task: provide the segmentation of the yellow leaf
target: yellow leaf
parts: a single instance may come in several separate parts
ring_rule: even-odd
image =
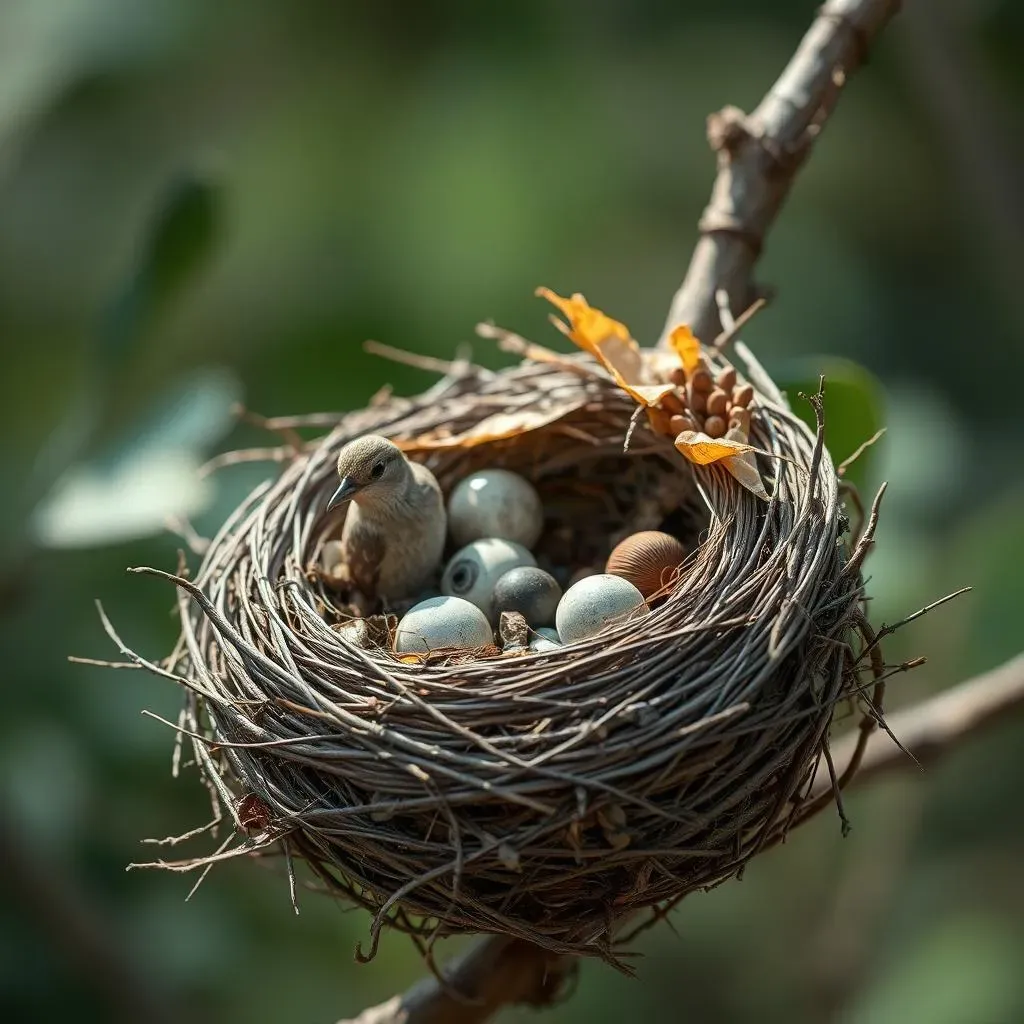
[[[621,375],[613,370],[613,375],[620,387],[624,390],[641,405],[648,407],[656,406],[666,394],[674,390],[672,384],[644,385],[631,385],[624,380]]]
[[[765,489],[758,470],[753,446],[736,439],[743,434],[738,431],[730,431],[731,436],[713,440],[708,435],[694,431],[684,431],[676,438],[675,446],[688,460],[697,465],[706,465],[721,461],[725,469],[744,487],[756,496],[769,501],[770,497]]]
[[[752,446],[727,438],[713,439],[704,433],[695,431],[682,431],[675,440],[675,447],[691,462],[697,465],[706,465],[744,453],[753,451]]]
[[[523,409],[512,412],[500,412],[484,418],[466,429],[456,433],[446,434],[436,430],[411,439],[395,439],[395,444],[405,452],[473,447],[482,444],[501,440],[543,427],[565,416],[576,407],[577,402],[564,402],[540,409]]]
[[[598,359],[620,387],[642,406],[649,407],[655,405],[674,388],[671,384],[654,384],[649,381],[643,353],[625,325],[608,317],[601,311],[590,306],[582,295],[578,293],[567,299],[542,286],[536,293],[556,306],[569,321],[568,326],[555,319],[556,326],[575,343]]]
[[[636,343],[632,341],[628,328],[623,324],[608,317],[601,311],[590,306],[582,294],[576,293],[570,298],[564,298],[544,287],[539,287],[535,294],[546,299],[558,308],[569,322],[568,326],[555,321],[560,330],[583,349],[599,356],[598,346],[611,339],[617,339],[623,342],[630,343],[636,348]]]
[[[701,349],[700,343],[687,325],[679,325],[672,330],[669,339],[669,343],[678,356],[686,373],[690,374],[696,369],[700,359]]]

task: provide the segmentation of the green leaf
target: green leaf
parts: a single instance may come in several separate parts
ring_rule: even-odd
[[[809,403],[799,397],[800,393],[817,394],[820,376],[825,376],[824,404],[826,445],[837,467],[884,425],[884,393],[881,383],[868,371],[852,361],[829,356],[795,359],[776,368],[773,377],[788,397],[794,412],[812,428],[816,428],[815,415]],[[846,476],[861,489],[871,482],[870,469],[878,451],[877,443],[862,453],[847,471]]]
[[[22,496],[19,520],[23,521],[60,476],[81,459],[88,456],[104,424],[104,414],[110,399],[131,358],[161,315],[201,271],[214,251],[220,220],[220,189],[213,182],[193,172],[182,172],[168,185],[142,242],[137,263],[108,306],[93,339],[92,357],[76,394],[70,398],[63,420],[58,424],[37,459]]]
[[[206,449],[229,429],[233,422],[232,408],[241,395],[236,379],[224,371],[205,371],[162,397],[153,414],[124,434],[119,443],[87,462],[77,464],[61,478],[46,500],[36,508],[31,524],[33,539],[41,546],[52,548],[79,548],[135,539],[162,532],[171,516],[196,516],[211,502],[214,492],[209,480],[200,478],[198,471]]]
[[[221,220],[220,190],[211,180],[192,172],[184,172],[168,185],[141,246],[136,267],[110,305],[97,333],[96,348],[101,370],[109,375],[126,359],[159,317],[204,268],[213,253]]]

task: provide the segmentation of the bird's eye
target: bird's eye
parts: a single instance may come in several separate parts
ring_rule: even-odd
[[[384,462],[375,462],[371,468],[370,475],[372,479],[377,480],[383,475],[385,468]]]

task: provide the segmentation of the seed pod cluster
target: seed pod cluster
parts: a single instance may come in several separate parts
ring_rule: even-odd
[[[750,409],[754,396],[753,387],[748,383],[739,383],[734,367],[727,367],[715,375],[702,357],[698,364],[689,375],[682,367],[673,368],[668,378],[675,388],[663,397],[657,410],[652,410],[652,422],[656,430],[673,437],[684,431],[699,431],[715,439],[737,430],[745,440],[750,434]]]

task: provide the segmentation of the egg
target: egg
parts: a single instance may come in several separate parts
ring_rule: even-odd
[[[589,576],[568,589],[558,605],[556,616],[556,628],[563,644],[572,643],[592,637],[612,626],[646,614],[648,610],[642,594],[632,583],[621,577],[605,573]]]
[[[563,591],[552,575],[537,567],[531,566],[520,566],[503,574],[495,584],[492,600],[493,613],[497,616],[504,612],[520,612],[530,626],[535,627],[546,625],[554,621],[555,612]]]
[[[443,596],[425,600],[411,608],[398,623],[394,649],[399,653],[425,653],[441,649],[471,649],[492,645],[494,641],[493,632],[484,614],[473,604],[459,597]]]
[[[344,549],[340,540],[329,540],[323,546],[320,553],[320,564],[324,572],[332,576],[337,574],[344,564]]]
[[[510,570],[518,567],[537,565],[533,556],[522,544],[499,538],[488,537],[474,541],[461,549],[450,559],[442,575],[441,586],[442,594],[462,598],[477,606],[489,619],[493,619],[493,595],[495,587],[500,577]]]
[[[369,627],[365,619],[353,619],[336,625],[332,629],[344,640],[354,646],[367,649],[372,646]]]
[[[606,572],[620,577],[631,582],[647,600],[673,581],[677,570],[688,554],[684,545],[673,536],[659,531],[641,531],[626,538],[614,548],[606,563]]]
[[[448,504],[448,525],[453,542],[458,545],[466,545],[476,540],[493,537],[515,542],[530,548],[536,543],[543,529],[543,510],[537,490],[523,477],[505,469],[488,469],[474,473],[460,481],[452,491]]]
[[[529,650],[534,653],[548,653],[560,649],[562,645],[559,638],[557,630],[547,627],[541,627],[535,631],[535,635],[531,639],[529,646]]]

